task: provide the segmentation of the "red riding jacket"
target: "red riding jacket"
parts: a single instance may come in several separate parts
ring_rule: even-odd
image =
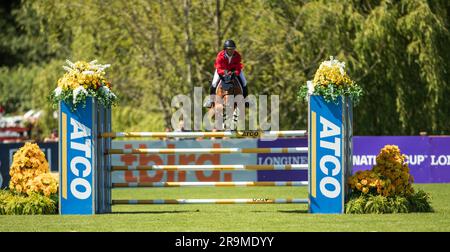
[[[237,77],[240,73],[243,67],[243,65],[241,62],[241,55],[236,51],[234,51],[233,55],[230,62],[225,50],[221,50],[218,54],[214,65],[219,75],[224,75],[224,70],[225,70],[229,71],[234,70]]]

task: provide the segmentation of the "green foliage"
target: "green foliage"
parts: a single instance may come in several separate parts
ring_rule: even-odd
[[[358,1],[272,1],[231,0],[225,1],[148,1],[144,0],[114,1],[65,1],[23,0],[11,9],[0,9],[0,24],[5,26],[0,32],[0,53],[6,60],[0,62],[0,102],[11,113],[23,112],[29,109],[45,109],[43,132],[50,132],[55,126],[54,110],[45,99],[56,86],[57,79],[63,74],[62,63],[64,59],[108,62],[112,64],[110,78],[115,92],[121,100],[120,105],[138,108],[157,116],[161,130],[169,126],[172,112],[171,100],[177,94],[192,95],[194,86],[202,86],[206,91],[214,72],[214,59],[224,40],[230,37],[237,42],[238,50],[243,56],[244,70],[251,94],[280,95],[280,129],[304,129],[307,124],[307,107],[296,103],[299,87],[312,78],[320,62],[332,55],[347,63],[348,72],[366,93],[354,113],[355,134],[372,135],[388,134],[408,135],[426,131],[430,134],[449,134],[450,108],[450,74],[450,62],[449,1],[405,0],[394,1],[382,0]],[[140,115],[141,111],[132,111],[130,117]],[[326,96],[331,90],[322,90]],[[114,120],[113,125],[122,123]],[[217,17],[216,6],[220,11]]]
[[[56,82],[59,77],[62,61],[55,60],[45,65],[32,64],[27,66],[22,65],[12,68],[0,67],[0,95],[0,105],[4,106],[6,111],[10,113],[24,112],[31,109],[38,110],[43,110],[43,114],[32,134],[41,133],[35,137],[38,138],[49,134],[52,130],[57,128],[57,121],[53,115],[55,110],[49,100],[45,99],[56,86]]]
[[[57,195],[54,195],[49,198],[40,194],[34,193],[29,196],[21,194],[16,194],[11,192],[7,190],[0,190],[0,215],[25,215],[48,214],[57,214],[58,208],[58,199]]]
[[[127,129],[130,131],[161,131],[164,127],[164,121],[160,113],[149,113],[147,110],[128,106],[119,106],[112,111],[112,120],[118,123],[112,124],[113,131],[120,131],[123,129]]]
[[[375,195],[370,195],[368,198],[364,208],[365,213],[374,213],[378,214],[383,213],[388,213],[390,209],[389,204],[390,203],[387,199],[386,197],[379,195],[373,196]]]
[[[417,212],[413,210],[410,207],[408,200],[409,199],[402,196],[394,196],[392,197],[388,197],[389,204],[388,204],[390,207],[387,212],[392,213],[400,213]]]
[[[361,214],[365,213],[365,206],[367,201],[367,197],[360,196],[358,197],[354,197],[349,200],[345,205],[345,213],[347,214],[352,213],[357,214]]]
[[[86,105],[86,97],[89,96],[95,99],[101,104],[107,107],[114,106],[119,102],[115,99],[108,99],[109,94],[101,90],[97,91],[89,89],[88,88],[87,93],[80,92],[73,100],[73,94],[72,90],[63,90],[58,98],[54,93],[51,93],[49,99],[52,104],[53,104],[53,108],[58,109],[58,102],[61,100],[71,105],[71,109],[74,111],[76,106],[80,106],[85,107]]]
[[[431,205],[431,195],[422,190],[418,190],[417,192],[409,197],[408,200],[410,207],[411,212],[432,212],[434,211]]]
[[[363,93],[361,87],[354,85],[347,86],[341,87],[343,86],[336,87],[332,85],[326,86],[315,86],[315,95],[322,95],[325,101],[330,102],[338,103],[338,98],[341,96],[347,96],[352,100],[355,105],[358,104]],[[300,87],[298,93],[298,97],[297,95],[298,100],[306,100],[308,96],[308,86],[304,85]],[[305,97],[306,99],[302,99]]]
[[[374,214],[397,213],[424,212],[433,212],[433,209],[431,205],[431,196],[427,193],[422,190],[418,190],[418,191],[410,196],[406,197],[402,196],[394,196],[386,197],[381,195],[361,194],[356,195],[349,199],[345,206],[345,213],[350,214]]]
[[[33,80],[37,74],[40,69],[36,66],[32,66],[26,67],[21,65],[13,69],[5,67],[0,67],[0,105],[3,105],[7,111],[26,111],[32,107],[33,95],[31,92],[25,92],[30,90],[33,84]]]

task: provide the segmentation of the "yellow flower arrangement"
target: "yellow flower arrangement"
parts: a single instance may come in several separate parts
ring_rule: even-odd
[[[400,195],[401,196],[408,196],[414,193],[413,186],[412,188],[413,176],[409,172],[408,164],[405,161],[406,157],[400,153],[398,146],[392,145],[386,145],[378,154],[376,159],[377,163],[371,170],[359,171],[349,178],[349,183],[350,188],[356,191],[359,191],[364,194],[368,194],[388,196]]]
[[[34,179],[28,181],[27,184],[27,188],[26,194],[30,195],[34,192],[40,193],[48,197],[53,194],[57,193],[58,189],[58,183],[54,176],[50,173],[42,173],[34,178]]]
[[[317,70],[312,81],[307,81],[306,85],[302,85],[298,94],[298,98],[302,98],[307,99],[308,95],[320,95],[327,101],[337,102],[338,96],[348,96],[357,103],[362,94],[362,90],[348,75],[345,70],[345,63],[337,60],[331,56],[329,61],[323,61]]]
[[[82,61],[78,61],[74,63],[66,59],[67,66],[62,67],[67,71],[57,82],[57,88],[52,92],[51,97],[52,100],[55,105],[61,100],[73,105],[75,108],[78,104],[86,102],[85,101],[86,96],[91,96],[96,98],[101,103],[107,106],[113,105],[117,101],[117,96],[111,91],[111,83],[106,78],[105,69],[111,66],[108,64],[103,65],[99,64],[98,65],[96,60],[90,62]]]
[[[413,178],[409,173],[409,168],[405,161],[407,156],[402,155],[398,146],[392,145],[387,145],[381,149],[376,159],[377,163],[371,170],[359,171],[349,178],[348,185],[352,190],[345,208],[345,213],[396,213],[419,212],[432,212],[433,208],[431,205],[431,195],[422,190],[414,191],[412,186]]]
[[[28,142],[16,152],[13,157],[13,162],[9,172],[11,177],[9,188],[13,191],[30,195],[34,192],[41,193],[46,196],[57,193],[58,182],[49,170],[49,166],[44,154],[37,144]]]
[[[410,195],[414,192],[412,187],[413,177],[409,172],[409,168],[406,162],[406,156],[401,154],[398,146],[394,145],[386,145],[380,152],[376,159],[377,163],[372,169],[374,172],[378,173],[386,179],[391,185],[390,190],[390,194],[397,195]]]
[[[108,65],[95,65],[95,60],[89,63],[84,61],[79,61],[74,63],[67,61],[72,68],[65,66],[63,67],[67,72],[63,77],[58,80],[58,86],[63,90],[74,90],[81,86],[86,90],[90,88],[95,89],[99,88],[103,84],[109,88],[111,88],[111,84],[106,80],[105,75],[104,69],[110,66]]]
[[[370,170],[365,170],[367,171],[359,171],[354,174],[349,180],[349,184],[352,189],[355,190],[362,192],[364,194],[369,194],[367,193],[376,194],[382,194],[385,188],[385,181],[382,180],[379,175]]]
[[[354,85],[354,81],[352,81],[345,71],[345,62],[340,62],[336,60],[332,57],[330,57],[330,61],[326,61],[322,62],[315,74],[313,82],[314,87],[319,85],[323,86],[332,85],[340,86],[347,85]]]

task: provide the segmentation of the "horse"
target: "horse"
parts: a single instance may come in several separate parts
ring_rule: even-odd
[[[220,129],[229,130],[236,130],[239,117],[239,105],[238,107],[239,100],[234,98],[239,95],[243,98],[243,92],[242,87],[237,76],[236,77],[233,70],[230,75],[225,69],[225,75],[220,79],[216,89],[216,92],[213,109],[216,117],[221,115],[223,120],[221,125],[217,125],[216,128]],[[232,110],[232,117],[230,114]]]

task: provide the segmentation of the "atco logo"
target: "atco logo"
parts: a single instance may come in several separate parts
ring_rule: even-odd
[[[88,198],[91,196],[92,190],[91,186],[89,182],[86,178],[90,175],[92,170],[91,159],[92,155],[91,150],[91,139],[85,139],[91,136],[91,129],[90,129],[81,123],[71,117],[70,122],[73,127],[73,131],[70,133],[70,151],[74,154],[70,162],[70,169],[73,174],[76,178],[73,179],[70,184],[70,190],[72,194],[75,198],[83,200]]]
[[[339,158],[341,157],[341,138],[340,140],[341,131],[340,127],[339,127],[326,119],[320,115],[320,122],[323,126],[320,132],[320,148],[328,149],[332,151],[330,154],[324,155],[321,158],[319,164],[320,169],[325,176],[321,180],[319,185],[320,187],[320,191],[325,197],[330,198],[335,198],[339,196],[341,192],[341,187],[339,182],[336,178],[340,173],[341,167]]]
[[[237,132],[239,137],[259,137],[261,136],[261,132],[257,131],[239,131]]]

